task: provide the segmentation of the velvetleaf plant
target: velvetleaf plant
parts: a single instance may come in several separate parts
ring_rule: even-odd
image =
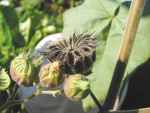
[[[99,38],[92,38],[92,34],[83,35],[81,34],[77,35],[73,34],[70,38],[69,42],[63,38],[59,39],[60,40],[55,41],[46,47],[42,47],[46,50],[45,52],[41,52],[50,62],[50,63],[42,67],[41,66],[43,56],[40,55],[36,56],[36,51],[32,57],[31,52],[31,48],[27,54],[25,47],[23,52],[18,56],[12,60],[10,67],[10,74],[12,78],[16,83],[14,91],[11,96],[9,95],[8,100],[0,109],[0,111],[2,111],[7,107],[13,104],[17,104],[21,102],[27,101],[31,99],[37,95],[41,93],[46,94],[51,94],[55,97],[61,94],[65,93],[67,97],[73,100],[81,100],[87,97],[90,92],[91,92],[90,88],[90,84],[88,79],[84,76],[90,73],[93,66],[93,62],[95,62],[96,54],[96,47],[100,44],[98,40],[97,39]],[[17,90],[19,87],[19,85],[23,85],[26,87],[33,86],[33,85],[37,86],[37,91],[33,94],[25,99],[21,100],[14,100]],[[53,88],[54,89],[58,87],[63,83],[66,78],[66,82],[64,86],[64,89],[61,90],[47,91],[42,90],[44,86]],[[41,86],[39,88],[36,84],[40,81],[41,82]]]
[[[81,30],[86,34],[93,27],[95,28],[94,31],[97,31],[93,34],[95,38],[101,31],[102,35],[107,36],[107,39],[105,36],[103,40],[103,45],[99,45],[97,55],[97,60],[94,65],[92,72],[94,72],[89,76],[86,77],[89,78],[91,82],[92,90],[98,99],[98,104],[96,99],[95,101],[99,109],[102,113],[109,112],[116,113],[119,111],[110,111],[108,110],[112,109],[112,105],[108,105],[104,103],[104,106],[99,105],[99,102],[103,101],[105,99],[109,86],[112,77],[111,75],[116,63],[118,52],[121,44],[121,37],[122,37],[125,26],[126,18],[127,20],[128,9],[121,5],[118,6],[115,2],[102,0],[98,0],[99,4],[95,0],[89,1],[91,0],[86,0],[84,4],[65,13],[64,18],[65,23],[64,26],[64,33],[66,36],[69,35],[67,31],[72,29],[74,33],[75,29],[80,31]],[[147,27],[145,34],[141,34],[147,38],[142,40],[141,39],[139,35],[143,28],[143,26],[146,27],[149,21],[148,17],[143,17],[141,21],[139,28],[137,32],[135,43],[134,43],[131,55],[126,71],[130,72],[131,67],[135,67],[145,61],[146,61],[149,56],[149,36],[148,34],[149,28]],[[134,31],[135,32],[137,28],[139,19],[142,12],[143,5],[145,1],[146,0],[133,0],[133,3],[135,7],[131,7],[131,9],[133,8],[135,12],[131,12],[131,17],[137,17],[133,19],[136,24],[136,26],[132,26],[134,25],[132,20],[129,20]],[[11,97],[11,98],[7,100],[11,103],[6,103],[5,105],[0,108],[0,111],[12,104],[15,104],[26,101],[32,98],[38,94],[39,93],[42,93],[41,89],[43,88],[42,87],[38,87],[37,92],[36,92],[28,98],[25,100],[17,101],[13,101],[10,99],[14,98],[15,94],[17,90],[18,86],[16,85],[14,92]],[[90,100],[86,100],[86,99],[82,102],[84,102],[84,107],[87,112],[91,106],[95,108],[95,104]],[[146,55],[141,56],[141,54],[136,52],[136,48],[138,48],[138,50],[146,50],[144,51]],[[79,14],[81,18],[77,20],[72,12],[77,12],[75,11],[80,11],[75,14]],[[61,91],[53,92],[52,94],[56,96],[59,94],[63,93],[62,89]],[[81,27],[79,27],[79,26],[71,28],[72,27],[72,23],[77,25],[78,22]],[[98,80],[94,83],[95,79],[94,73],[96,75],[97,75]],[[100,27],[96,25],[100,22],[102,22],[102,26]],[[94,88],[97,86],[101,86],[100,93],[98,89],[99,88]],[[69,19],[76,21],[70,23],[67,19]],[[130,28],[129,33],[130,36],[133,32]],[[137,111],[127,111],[130,112],[137,112],[140,110],[135,110]],[[115,41],[117,46],[113,47]],[[129,47],[133,43],[128,43]],[[136,60],[134,56],[138,56],[137,60]],[[149,13],[148,13],[144,13],[142,14],[149,15]],[[115,92],[115,96],[116,96],[117,90],[113,92]],[[70,18],[66,18],[68,14]],[[102,77],[102,74],[106,75],[104,76],[106,77]],[[113,98],[112,97],[113,101],[114,103],[115,98]],[[96,11],[101,11],[97,14]],[[93,83],[96,84],[100,84],[98,85],[93,85]],[[128,57],[130,56],[128,55],[123,55]],[[123,69],[122,74],[123,76],[124,71]],[[121,85],[117,83],[118,87]],[[82,10],[77,9],[77,8],[81,8]],[[86,10],[89,13],[85,13]],[[84,22],[80,20],[84,20],[86,22]],[[102,56],[98,56],[98,55],[102,54]],[[127,63],[128,59],[127,57],[127,61],[124,63]],[[111,94],[108,91],[108,95]],[[76,29],[78,28],[83,28],[81,29]],[[132,38],[134,38],[135,34],[133,36]],[[99,63],[101,67],[99,68]],[[96,9],[96,8],[100,8],[101,9]],[[144,45],[141,44],[144,42]],[[105,78],[106,84],[104,81]],[[125,111],[120,111],[123,112],[127,112]],[[72,17],[75,19],[71,19]],[[142,61],[138,61],[139,59]],[[97,66],[99,69],[95,67]],[[95,24],[91,23],[94,22]],[[110,85],[113,86],[114,84]],[[78,17],[78,15],[75,16]],[[87,25],[87,27],[84,26]],[[99,29],[96,28],[99,27]],[[131,48],[128,49],[131,50]],[[84,13],[85,15],[82,14]],[[116,68],[119,69],[121,68]],[[98,78],[103,78],[101,79]],[[121,81],[122,77],[120,80]],[[145,110],[144,108],[143,111]]]
[[[95,37],[101,35],[102,35],[102,45],[98,46],[96,55],[97,57],[92,69],[93,74],[92,72],[89,76],[86,77],[90,80],[91,89],[94,94],[98,100],[99,102],[103,103],[108,93],[108,92],[112,78],[113,72],[114,72],[117,59],[122,42],[125,29],[129,13],[128,14],[130,5],[133,2],[128,1],[118,5],[117,3],[111,0],[86,0],[81,6],[71,9],[65,12],[63,17],[64,19],[64,23],[63,36],[69,39],[69,33],[73,33],[75,30],[77,34],[78,33],[82,31],[82,32],[86,34],[90,31],[94,31],[96,32],[92,35]],[[150,23],[149,15],[150,15],[149,9],[150,1],[148,0],[147,0],[145,6],[142,17],[141,17],[138,29],[136,27],[137,31],[136,36],[130,57],[129,61],[126,68],[124,75],[124,78],[130,73],[139,65],[145,62],[146,62],[150,55],[150,51],[149,53],[150,48],[149,44],[150,34],[149,36],[150,27],[148,26]],[[85,111],[89,111],[92,107],[97,107],[95,103],[92,98],[89,96],[87,98],[83,100],[83,107]],[[136,16],[140,14],[138,11],[137,13],[135,8],[134,10],[135,12],[130,13],[134,16],[136,15]],[[138,6],[143,6],[142,0],[138,0],[140,5]],[[132,35],[134,32],[133,33],[133,27],[130,32],[130,29],[127,34],[131,33]],[[138,19],[134,18],[132,22],[136,20]],[[137,0],[131,0],[135,2]],[[130,22],[130,26],[132,26],[133,22],[132,25]],[[137,3],[136,6],[138,7]],[[127,55],[122,55],[125,56]]]

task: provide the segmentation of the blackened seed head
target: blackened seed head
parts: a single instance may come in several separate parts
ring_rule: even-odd
[[[74,66],[73,68],[76,70],[76,73],[84,74],[86,70],[87,66],[85,65],[83,61],[77,61]]]
[[[91,56],[86,56],[84,59],[84,61],[86,65],[88,68],[88,69],[92,66],[93,62],[93,61]]]
[[[92,59],[94,63],[96,60],[96,51],[93,51],[92,55]]]
[[[89,33],[85,35],[81,34],[75,35],[75,33],[69,38],[68,42],[67,40],[63,38],[59,39],[58,40],[53,42],[49,45],[46,47],[42,47],[47,51],[45,52],[41,52],[42,55],[46,56],[47,59],[51,62],[58,60],[60,60],[66,69],[65,68],[65,73],[68,74],[73,74],[80,73],[85,74],[89,72],[91,72],[91,67],[93,66],[93,62],[95,62],[96,58],[96,47],[100,44],[98,40],[97,41],[98,37],[94,38],[91,38],[91,37],[93,33]]]

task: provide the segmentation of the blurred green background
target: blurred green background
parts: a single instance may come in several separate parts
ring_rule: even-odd
[[[38,42],[42,39],[48,35],[55,33],[61,32],[63,28],[63,24],[62,15],[65,10],[75,7],[82,3],[85,0],[0,0],[0,65],[2,68],[6,68],[7,71],[9,71],[9,68],[11,60],[15,57],[22,53],[23,47],[26,47],[26,49],[32,48],[32,52],[33,51]],[[3,113],[27,113],[24,107],[24,104],[15,105],[10,107],[2,112]],[[0,106],[1,106],[5,103],[7,99],[7,95],[6,91],[0,91]],[[14,82],[12,81],[10,89],[11,91],[13,90]],[[19,99],[19,95],[15,98]]]

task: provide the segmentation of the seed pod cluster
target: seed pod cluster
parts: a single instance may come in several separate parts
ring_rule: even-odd
[[[84,34],[75,35],[74,33],[72,37],[70,37],[69,41],[63,38],[58,39],[58,41],[51,42],[49,46],[43,47],[46,51],[47,52],[40,52],[51,62],[53,62],[57,60],[60,60],[64,66],[65,72],[66,74],[70,74],[70,75],[74,74],[78,74],[79,73],[84,75],[88,75],[90,73],[93,66],[93,62],[95,62],[96,58],[96,47],[100,44],[99,41],[96,40],[99,38],[91,38],[91,36],[92,34],[83,35]]]
[[[24,85],[26,87],[33,86],[33,83],[38,83],[39,81],[39,79],[38,74],[42,65],[41,65],[43,57],[43,56],[38,55],[36,58],[35,56],[37,52],[32,56],[31,55],[31,50],[30,48],[29,53],[26,54],[26,52],[25,47],[23,53],[18,56],[11,61],[10,70],[10,74],[13,80],[17,82],[19,86],[20,85]]]
[[[69,41],[63,38],[58,39],[58,40],[51,43],[50,44],[50,45],[42,47],[47,51],[40,53],[43,55],[50,61],[50,63],[42,67],[39,74],[41,84],[42,84],[47,87],[50,87],[54,89],[61,85],[63,82],[66,77],[66,79],[64,87],[64,91],[67,97],[73,100],[79,100],[83,99],[89,95],[90,91],[90,84],[89,82],[84,75],[88,75],[90,73],[93,66],[93,62],[95,62],[96,58],[96,47],[100,44],[98,40],[97,39],[99,38],[91,38],[91,34],[84,35],[82,34],[77,35],[73,34],[73,36],[69,38]]]

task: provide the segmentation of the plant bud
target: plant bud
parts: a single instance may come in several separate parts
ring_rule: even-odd
[[[0,91],[1,89],[4,90],[9,87],[9,86],[11,82],[11,81],[8,74],[7,73],[3,67],[2,70],[0,72]],[[1,68],[1,67],[0,66],[0,68]]]
[[[86,80],[86,77],[80,74],[75,74],[77,75],[70,75],[68,79],[67,77],[66,83],[65,81],[64,89],[66,96],[72,100],[80,100],[86,98],[90,92],[90,84],[88,80],[87,78]]]
[[[31,49],[30,49],[28,54],[26,54],[26,52],[25,47],[23,53],[18,56],[11,61],[10,70],[10,74],[13,80],[17,82],[19,86],[20,85],[24,85],[26,87],[33,86],[33,83],[38,83],[39,81],[39,79],[38,74],[42,65],[41,65],[43,57],[42,55],[41,58],[39,54],[36,58],[35,56],[37,52],[32,56],[31,55]]]
[[[57,60],[59,61],[55,61],[52,63],[50,63],[42,67],[39,74],[41,84],[42,84],[47,87],[50,87],[54,89],[61,85],[63,82],[65,77],[64,75],[64,71],[63,66],[61,62],[62,61]]]

